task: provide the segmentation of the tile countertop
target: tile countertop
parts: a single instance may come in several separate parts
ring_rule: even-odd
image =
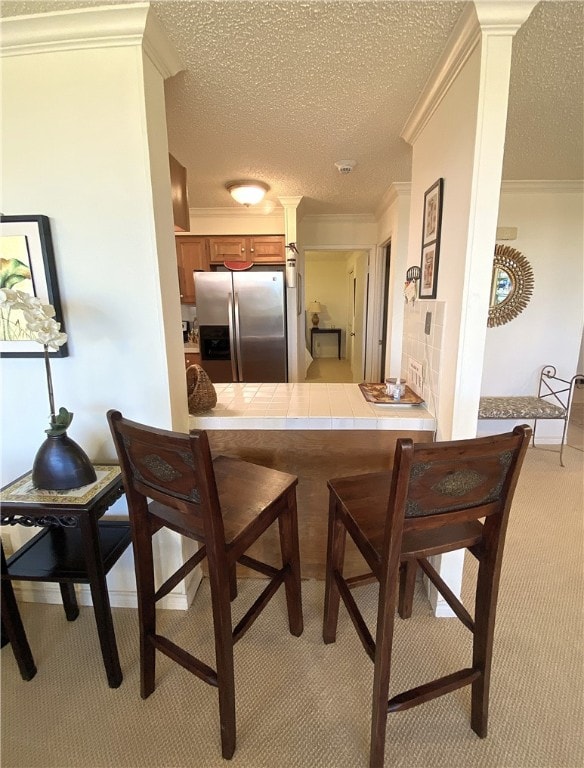
[[[254,384],[228,383],[214,385],[217,393],[217,406],[212,410],[189,418],[190,429],[245,429],[281,430],[285,429],[302,430],[360,430],[435,431],[435,419],[423,405],[374,405],[365,400],[357,384],[333,383],[266,383]]]

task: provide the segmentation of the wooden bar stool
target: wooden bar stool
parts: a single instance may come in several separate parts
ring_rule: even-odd
[[[496,606],[504,543],[510,506],[532,430],[526,425],[516,427],[512,433],[477,439],[438,443],[415,444],[409,439],[398,439],[393,471],[330,480],[329,528],[323,631],[324,643],[335,642],[340,597],[374,666],[370,759],[370,768],[382,768],[384,759],[387,712],[399,712],[470,684],[472,688],[471,727],[481,738],[487,735],[489,689]],[[419,565],[461,621],[473,634],[472,665],[397,695],[388,700],[394,621],[399,580],[399,612],[403,619],[410,616],[416,571]],[[467,547],[479,562],[473,619],[426,558]],[[380,584],[375,639],[371,636],[351,591],[354,587],[376,580]],[[348,579],[343,578],[344,551],[347,531],[366,560],[370,573]]]
[[[141,696],[146,699],[155,689],[155,651],[160,651],[209,684],[218,688],[222,754],[228,760],[234,753],[236,737],[233,644],[241,638],[284,582],[290,632],[298,637],[303,630],[296,502],[297,477],[222,455],[212,460],[206,431],[195,431],[188,435],[148,427],[125,419],[118,411],[109,410],[108,419],[122,471],[131,524],[137,582],[140,640]],[[215,636],[216,670],[156,632],[155,603],[170,591],[207,556]],[[201,543],[200,549],[157,589],[154,583],[152,537],[163,526]],[[267,585],[236,627],[232,628],[230,600],[236,596],[235,567],[238,562],[268,577]],[[280,569],[244,554],[275,520],[278,521],[282,560]]]

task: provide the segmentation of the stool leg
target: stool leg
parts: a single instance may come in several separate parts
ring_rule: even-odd
[[[483,554],[479,563],[479,571],[476,592],[475,623],[473,638],[473,668],[480,670],[481,674],[472,684],[471,705],[471,728],[480,737],[484,739],[487,735],[491,668],[498,586],[494,582],[493,572],[496,566],[488,551]]]
[[[342,573],[344,560],[346,537],[346,529],[343,523],[338,517],[336,499],[331,490],[329,498],[329,510],[325,589],[323,629],[323,638],[325,643],[333,643],[336,639],[340,594],[335,577],[335,571]]]
[[[286,509],[278,518],[281,552],[283,566],[289,565],[289,571],[285,577],[285,588],[290,632],[296,636],[300,636],[303,631],[300,561],[297,516],[296,491],[293,487],[288,493],[285,501]]]
[[[417,560],[407,560],[402,563],[400,568],[398,613],[403,620],[411,617],[413,605],[413,600],[417,569]]]
[[[230,597],[231,602],[236,599],[238,594],[237,578],[236,563],[233,563],[229,570]]]
[[[136,577],[139,627],[140,662],[140,694],[142,699],[146,699],[155,690],[156,651],[154,640],[156,633],[156,615],[155,584],[152,545],[152,531],[148,517],[146,501],[138,499],[135,503],[133,519],[131,516],[133,551]]]
[[[222,753],[223,758],[230,759],[235,751],[236,736],[235,695],[233,644],[230,599],[230,572],[223,553],[219,554],[216,549],[215,542],[208,542],[207,553],[214,628],[217,677]]]

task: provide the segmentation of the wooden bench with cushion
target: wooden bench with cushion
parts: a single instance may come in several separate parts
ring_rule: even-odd
[[[554,366],[546,365],[541,371],[537,396],[485,396],[480,398],[478,419],[508,419],[519,420],[534,419],[532,443],[535,447],[535,439],[537,420],[542,419],[558,419],[564,421],[560,451],[560,463],[563,468],[563,452],[573,391],[576,381],[584,380],[583,374],[577,374],[569,380],[558,377]]]

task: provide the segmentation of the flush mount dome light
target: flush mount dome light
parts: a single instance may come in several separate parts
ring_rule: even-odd
[[[226,184],[226,188],[237,202],[247,207],[251,205],[255,205],[261,201],[269,189],[268,185],[262,182],[250,181],[236,181]]]

